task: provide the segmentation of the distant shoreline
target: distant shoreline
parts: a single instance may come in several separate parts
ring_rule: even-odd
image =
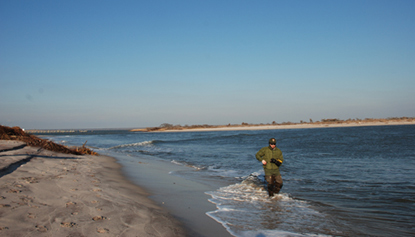
[[[331,119],[323,119],[322,121],[293,123],[289,122],[266,124],[249,124],[245,123],[239,124],[217,125],[193,125],[189,126],[187,125],[183,126],[179,125],[163,124],[158,127],[136,128],[128,128],[110,129],[106,128],[98,129],[29,129],[25,131],[28,133],[40,135],[53,134],[60,134],[85,133],[85,134],[98,131],[116,131],[118,130],[136,132],[168,132],[217,131],[248,130],[262,130],[285,129],[319,128],[330,127],[346,127],[369,126],[405,125],[411,125],[415,124],[415,117],[402,117],[400,118],[374,119],[351,119],[347,120]]]
[[[136,132],[190,132],[213,131],[227,131],[250,130],[266,130],[289,129],[323,128],[334,127],[350,127],[373,126],[403,125],[415,125],[415,118],[411,118],[403,117],[405,118],[382,119],[350,120],[346,121],[333,119],[334,120],[326,120],[321,122],[305,123],[297,123],[275,124],[267,124],[251,125],[247,124],[241,125],[199,125],[188,127],[177,126],[169,127],[159,127],[139,129],[132,129],[129,131]]]

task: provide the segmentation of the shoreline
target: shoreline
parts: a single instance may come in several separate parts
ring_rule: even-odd
[[[220,131],[233,131],[256,130],[268,130],[291,129],[302,129],[323,128],[346,127],[353,127],[376,126],[384,126],[407,125],[415,125],[415,120],[410,121],[391,121],[379,122],[381,121],[373,122],[368,122],[360,121],[362,122],[338,123],[307,123],[293,124],[261,125],[251,125],[229,126],[223,126],[200,128],[192,128],[170,129],[161,129],[153,131],[147,131],[147,129],[132,129],[129,131],[136,132],[197,132]]]
[[[217,206],[209,201],[211,197],[205,192],[215,190],[221,187],[219,184],[208,184],[192,179],[186,179],[179,174],[182,172],[186,172],[194,169],[187,166],[174,164],[168,161],[158,159],[142,157],[132,157],[125,155],[106,153],[112,157],[116,157],[118,161],[123,167],[123,172],[129,180],[151,193],[149,198],[157,203],[156,204],[169,211],[172,216],[182,224],[188,236],[197,236],[201,237],[206,236],[222,236],[220,237],[232,236],[223,225],[207,215],[208,212],[217,210]]]
[[[122,165],[117,162],[116,158],[103,155],[94,156],[88,155],[74,155],[59,153],[41,149],[37,147],[25,146],[23,142],[0,140],[0,178],[1,182],[0,191],[0,234],[7,236],[66,236],[71,235],[94,236],[186,236],[186,232],[180,222],[171,216],[169,212],[149,198],[149,193],[126,177],[122,171]]]

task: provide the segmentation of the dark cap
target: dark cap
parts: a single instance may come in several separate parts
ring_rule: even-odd
[[[275,146],[276,143],[276,139],[275,138],[271,138],[269,141],[269,144],[274,144]]]

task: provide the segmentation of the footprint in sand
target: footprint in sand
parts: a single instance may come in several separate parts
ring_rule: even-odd
[[[97,232],[100,233],[108,233],[109,231],[109,229],[105,228],[97,228]]]
[[[22,195],[24,196],[19,196],[19,199],[24,202],[22,203],[28,205],[28,204],[31,203],[33,203],[34,198],[26,195]]]
[[[72,205],[76,205],[76,202],[68,202],[67,204],[66,202],[66,207],[68,207]]]
[[[96,216],[91,219],[95,221],[106,220],[107,218],[108,217],[101,216]]]
[[[76,223],[72,222],[62,222],[61,225],[61,227],[70,228],[71,228],[77,225]]]
[[[41,226],[38,225],[34,227],[38,230],[36,231],[43,232],[47,232],[47,230],[48,230],[46,226]]]
[[[20,179],[27,181],[25,182],[29,183],[38,183],[39,182],[36,178],[32,177],[24,177]]]

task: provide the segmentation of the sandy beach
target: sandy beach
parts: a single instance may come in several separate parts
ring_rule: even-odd
[[[171,215],[182,224],[186,232],[186,236],[195,236],[202,237],[219,236],[223,237],[232,236],[220,223],[209,217],[206,213],[217,209],[216,205],[207,200],[212,197],[208,195],[204,192],[215,190],[221,187],[219,184],[211,183],[207,184],[194,179],[187,179],[179,175],[172,175],[172,173],[194,170],[194,168],[187,166],[173,164],[172,162],[155,159],[148,159],[140,157],[132,157],[117,155],[113,154],[121,161],[123,173],[126,174],[129,180],[134,180],[139,187],[142,187],[152,195],[148,196],[157,203],[156,204],[168,210]]]
[[[252,130],[267,130],[290,129],[306,129],[319,128],[342,127],[351,127],[374,126],[379,126],[402,125],[415,125],[415,119],[411,118],[406,120],[402,119],[395,121],[396,120],[374,121],[355,121],[351,122],[331,123],[302,123],[288,124],[266,125],[248,125],[234,126],[236,125],[228,126],[215,126],[203,128],[192,128],[180,127],[180,129],[170,128],[168,129],[164,128],[160,128],[156,130],[140,129],[131,129],[131,131],[136,132],[190,132],[213,131],[229,131]]]
[[[186,236],[186,233],[179,222],[175,219],[164,209],[156,205],[154,201],[150,200],[146,191],[127,180],[121,173],[121,166],[113,157],[84,155],[82,156],[63,154],[28,146],[21,142],[0,140],[0,236],[7,236],[168,236]]]
[[[169,162],[153,160],[123,158],[123,163],[112,157],[112,154],[102,155],[73,155],[60,153],[29,146],[19,141],[0,140],[0,236],[231,236],[222,225],[205,214],[216,209],[215,205],[207,201],[206,190],[215,190],[219,187],[209,186],[176,176],[170,175],[170,172],[191,169],[190,167],[173,165]],[[385,123],[319,124],[270,125],[210,128],[179,130],[168,130],[163,132],[246,130],[287,129],[307,129],[325,127],[373,126],[392,125],[412,125],[415,121],[401,122],[389,122]],[[132,171],[128,162],[138,162],[140,166]]]

